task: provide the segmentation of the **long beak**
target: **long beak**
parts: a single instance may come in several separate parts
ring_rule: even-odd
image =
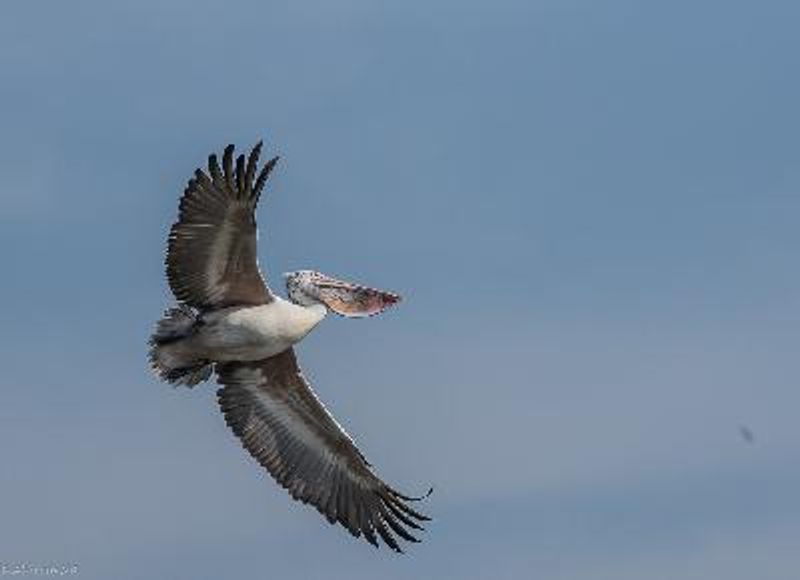
[[[379,290],[340,280],[325,275],[319,274],[312,283],[316,290],[319,298],[329,308],[337,314],[347,317],[365,317],[379,314],[389,307],[399,302],[402,298],[397,294],[392,292]]]

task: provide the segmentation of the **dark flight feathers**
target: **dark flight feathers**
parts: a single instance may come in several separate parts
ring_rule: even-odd
[[[417,500],[398,493],[378,477],[348,435],[323,406],[306,381],[291,348],[266,360],[251,362],[232,362],[217,365],[218,382],[225,387],[218,390],[218,399],[226,421],[253,457],[297,500],[311,504],[331,523],[339,523],[356,537],[362,536],[377,547],[379,537],[395,551],[402,552],[398,538],[412,542],[420,541],[408,530],[423,530],[421,523],[429,518],[408,506],[406,502]]]
[[[180,203],[179,218],[170,231],[166,261],[169,285],[178,300],[202,311],[237,305],[257,305],[270,303],[272,296],[260,272],[257,259],[255,210],[263,187],[278,158],[274,158],[265,164],[254,183],[262,143],[258,142],[245,162],[243,154],[237,159],[235,169],[233,159],[234,147],[230,144],[224,151],[221,170],[216,155],[209,156],[207,173],[198,168],[188,184]]]

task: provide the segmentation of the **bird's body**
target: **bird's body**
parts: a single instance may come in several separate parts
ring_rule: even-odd
[[[406,502],[417,500],[399,493],[379,478],[349,436],[318,399],[300,370],[293,348],[332,311],[349,318],[376,315],[400,300],[396,294],[349,283],[307,269],[287,274],[288,301],[274,294],[266,284],[257,263],[255,210],[266,181],[278,158],[268,161],[258,173],[259,142],[246,160],[244,154],[233,160],[233,146],[226,147],[221,168],[215,155],[209,156],[208,171],[196,170],[181,199],[179,217],[170,232],[166,264],[169,284],[180,304],[165,313],[150,340],[150,363],[159,377],[170,383],[194,386],[217,374],[219,403],[226,421],[248,451],[296,499],[313,505],[329,522],[342,524],[350,533],[378,546],[378,536],[395,551],[401,551],[396,536],[416,543],[408,528],[419,530],[427,517],[410,508]]]
[[[203,345],[220,353],[218,360],[258,360],[276,355],[297,343],[301,340],[327,316],[327,310],[321,303],[308,306],[299,306],[277,296],[274,301],[265,305],[252,307],[234,308],[212,314],[204,321],[208,330],[200,333]]]
[[[327,310],[323,305],[300,306],[277,296],[273,301],[265,305],[255,306],[231,307],[209,312],[197,320],[188,334],[165,347],[163,352],[194,360],[199,359],[219,362],[260,360],[276,355],[297,343],[327,316]]]

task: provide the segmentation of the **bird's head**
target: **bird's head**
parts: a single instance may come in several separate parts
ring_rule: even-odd
[[[401,300],[400,296],[394,293],[375,289],[344,281],[310,270],[301,270],[285,274],[288,297],[293,303],[303,306],[309,306],[315,304],[322,304],[335,313],[347,317],[364,317],[378,314]]]

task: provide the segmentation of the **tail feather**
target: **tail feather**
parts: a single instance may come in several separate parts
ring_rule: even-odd
[[[155,331],[151,337],[150,342],[150,346],[161,345],[176,341],[189,335],[197,321],[197,317],[195,313],[189,306],[184,305],[180,305],[166,311],[163,318],[157,322]]]
[[[177,385],[185,385],[191,387],[196,385],[209,379],[213,371],[213,366],[211,362],[206,360],[198,360],[194,365],[175,368],[160,368],[156,369],[157,374],[164,380],[169,383]]]
[[[187,306],[181,305],[165,312],[165,317],[158,321],[155,331],[150,339],[149,361],[152,369],[163,380],[169,383],[193,386],[208,379],[212,375],[213,367],[211,361],[199,359],[180,343],[185,338],[191,335],[195,326],[198,322],[195,312]]]

